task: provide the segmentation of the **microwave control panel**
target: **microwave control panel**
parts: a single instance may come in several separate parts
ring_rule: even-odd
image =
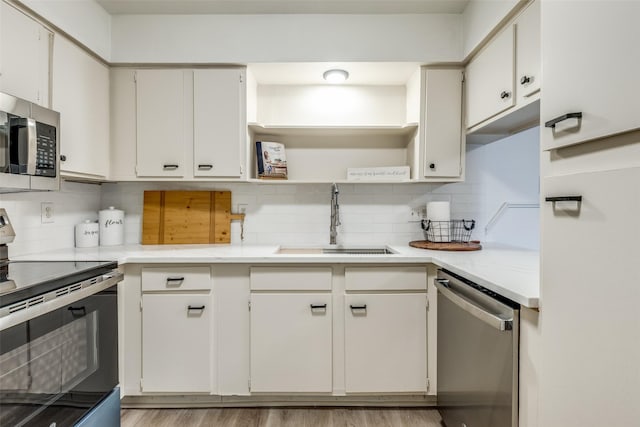
[[[37,124],[37,151],[36,172],[36,176],[56,177],[57,164],[56,135],[56,127],[39,122]]]

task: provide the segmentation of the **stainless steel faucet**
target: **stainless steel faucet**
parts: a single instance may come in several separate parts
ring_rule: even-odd
[[[331,204],[330,227],[330,244],[335,246],[337,235],[337,227],[341,225],[340,221],[339,208],[339,203],[338,199],[339,191],[337,184],[333,183],[331,186]]]

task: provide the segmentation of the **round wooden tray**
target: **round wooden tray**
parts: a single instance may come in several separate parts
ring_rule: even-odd
[[[467,243],[457,242],[434,242],[423,240],[409,242],[409,246],[424,249],[438,250],[459,251],[472,251],[481,250],[482,247],[479,241],[471,241]]]

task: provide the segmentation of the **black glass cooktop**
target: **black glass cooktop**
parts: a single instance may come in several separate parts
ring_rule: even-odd
[[[0,264],[0,308],[42,294],[94,277],[107,273],[117,267],[117,262],[107,261],[11,261]]]

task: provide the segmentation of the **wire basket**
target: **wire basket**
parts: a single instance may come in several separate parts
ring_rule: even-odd
[[[471,237],[472,231],[475,227],[475,220],[460,220],[440,221],[422,220],[421,224],[424,234],[426,240],[432,242],[457,242],[468,243]]]

